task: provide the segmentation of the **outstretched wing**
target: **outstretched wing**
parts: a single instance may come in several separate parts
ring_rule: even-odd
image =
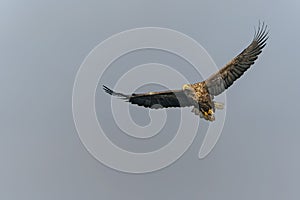
[[[262,50],[266,44],[266,40],[268,39],[268,35],[267,26],[263,23],[260,27],[260,24],[257,32],[256,32],[253,40],[249,46],[245,49],[237,56],[216,73],[209,77],[205,82],[207,87],[210,94],[215,96],[220,94],[233,84],[233,82],[242,76],[244,72],[250,68],[250,66],[254,63],[258,56],[262,51]]]
[[[107,87],[103,85],[103,89],[109,94],[115,96],[117,96],[123,99],[128,101],[133,104],[137,104],[137,105],[155,109],[161,108],[174,107],[179,107],[192,106],[188,98],[182,90],[167,91],[161,92],[154,92],[138,94],[127,95],[120,93],[115,92]]]

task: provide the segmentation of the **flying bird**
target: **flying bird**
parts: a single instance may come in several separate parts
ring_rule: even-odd
[[[222,93],[244,74],[254,63],[265,46],[268,38],[268,34],[267,25],[263,24],[259,24],[258,29],[255,33],[252,42],[238,55],[217,72],[204,81],[192,84],[184,84],[180,90],[173,90],[158,92],[153,92],[136,94],[134,93],[129,95],[116,92],[103,85],[104,91],[111,95],[119,97],[133,104],[135,104],[149,108],[155,109],[173,107],[193,107],[192,112],[209,121],[214,121],[215,119],[214,112],[215,114],[215,109],[222,109],[224,105],[221,103],[214,101],[214,97]]]

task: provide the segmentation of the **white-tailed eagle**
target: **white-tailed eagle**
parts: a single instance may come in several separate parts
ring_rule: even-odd
[[[249,46],[217,72],[204,81],[192,84],[184,84],[181,90],[174,90],[158,92],[154,92],[128,95],[116,92],[103,85],[103,89],[110,95],[117,96],[131,103],[148,108],[159,109],[157,108],[180,107],[192,106],[193,108],[192,112],[207,120],[211,121],[215,121],[214,113],[216,108],[221,110],[224,104],[213,101],[214,97],[220,94],[228,88],[250,68],[258,57],[264,47],[265,47],[268,36],[267,26],[263,23],[262,25],[259,25],[258,29],[255,33],[254,38]]]

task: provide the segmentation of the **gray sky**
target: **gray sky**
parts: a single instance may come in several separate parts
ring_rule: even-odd
[[[299,55],[299,3],[293,0],[277,2],[273,1],[196,1],[168,1],[64,1],[57,3],[50,1],[39,2],[31,1],[2,1],[0,22],[1,26],[1,58],[0,87],[1,91],[0,110],[1,130],[0,151],[1,158],[0,173],[0,199],[7,199],[127,199],[133,200],[144,199],[204,199],[208,200],[227,199],[270,199],[274,200],[287,199],[299,199],[300,160],[298,155],[300,137],[298,128],[300,92],[299,65],[296,61]],[[196,139],[189,149],[177,162],[162,170],[152,173],[137,175],[122,173],[106,167],[91,156],[82,144],[76,131],[72,116],[72,90],[76,73],[87,54],[98,44],[113,34],[136,27],[155,26],[174,29],[186,34],[204,46],[219,67],[226,63],[248,45],[252,38],[259,19],[264,21],[270,26],[270,37],[267,45],[258,61],[227,93],[227,116],[221,138],[209,156],[202,160],[198,160],[197,155],[205,133],[200,130]],[[117,66],[125,66],[124,71],[134,65],[149,61],[162,62],[179,69],[189,65],[166,53],[148,50],[129,55],[116,62],[101,81],[112,87],[120,73]],[[149,141],[132,141],[118,133],[109,137],[115,142],[127,149],[140,151],[153,150],[163,145],[173,137],[172,120],[178,118],[178,112],[169,110],[170,116],[161,136],[154,138]],[[97,90],[97,113],[100,120],[108,129],[114,126],[109,117],[100,113],[111,99],[100,90]],[[132,114],[135,121],[140,124],[145,124],[149,121],[147,111],[132,106]],[[193,71],[186,71],[191,81],[197,81],[198,77],[193,75]],[[199,124],[206,130],[208,124],[204,121]],[[152,86],[139,88],[144,91],[155,88]]]

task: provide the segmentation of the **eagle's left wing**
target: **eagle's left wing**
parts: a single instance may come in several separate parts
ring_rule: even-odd
[[[192,106],[189,99],[188,98],[185,94],[183,90],[176,90],[160,92],[155,92],[136,94],[127,95],[125,94],[115,92],[107,87],[103,85],[103,89],[109,94],[115,96],[117,96],[123,99],[128,101],[133,104],[137,104],[137,105],[155,109],[161,108],[174,107],[181,107]]]
[[[253,40],[250,45],[231,61],[221,69],[215,74],[214,74],[205,81],[206,87],[207,85],[208,90],[211,95],[215,96],[220,94],[233,84],[233,82],[242,76],[245,71],[249,69],[252,64],[254,63],[258,56],[262,51],[262,50],[266,44],[266,40],[268,39],[268,34],[267,27],[263,23],[261,27],[260,25],[255,35]]]

